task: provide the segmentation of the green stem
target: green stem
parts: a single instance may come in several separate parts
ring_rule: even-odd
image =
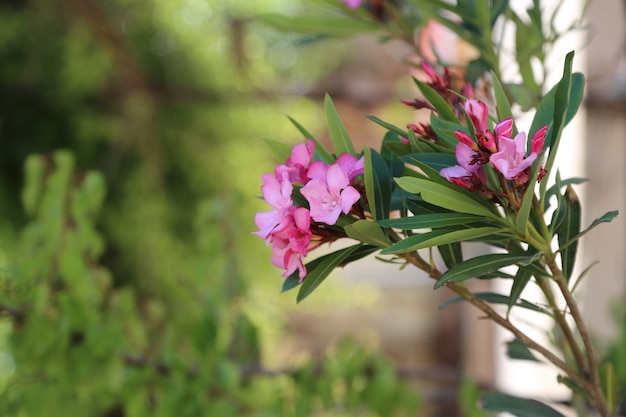
[[[605,396],[602,390],[600,383],[599,374],[595,352],[590,335],[577,302],[570,291],[561,269],[557,266],[554,255],[547,258],[547,264],[553,275],[553,279],[557,284],[563,296],[575,323],[585,348],[587,359],[588,371],[587,378],[589,378],[591,386],[589,392],[594,403],[600,413],[604,417],[610,417],[610,413]]]

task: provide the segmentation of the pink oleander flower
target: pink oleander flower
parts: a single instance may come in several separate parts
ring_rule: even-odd
[[[313,141],[309,139],[306,143],[302,143],[295,146],[292,150],[291,156],[287,160],[285,164],[276,166],[275,173],[276,177],[282,177],[282,172],[287,172],[289,176],[289,180],[293,183],[305,184],[308,180],[307,175],[307,171],[312,161],[315,145]]]
[[[362,0],[342,0],[343,3],[348,7],[352,9],[355,9],[361,6]]]
[[[504,137],[499,137],[498,142],[498,152],[491,155],[490,161],[495,168],[508,180],[513,180],[530,167],[543,147],[548,126],[545,126],[534,134],[531,143],[531,153],[526,157],[526,132],[521,132],[512,139]]]
[[[310,213],[308,209],[301,207],[293,207],[286,216],[287,222],[286,226],[279,231],[275,231],[270,238],[271,239],[273,256],[271,260],[272,264],[285,270],[282,276],[287,278],[298,269],[300,281],[302,281],[306,275],[306,268],[303,262],[304,258],[312,248],[311,244],[313,235],[310,229]]]
[[[255,214],[255,223],[259,229],[255,234],[265,239],[278,227],[284,224],[288,209],[294,205],[291,196],[293,188],[292,184],[289,180],[288,173],[284,171],[280,182],[274,175],[268,174],[263,175],[262,179],[263,183],[262,189],[262,193],[265,200],[273,209],[269,211]]]
[[[360,194],[354,187],[350,186],[350,179],[348,174],[343,171],[342,167],[338,164],[333,164],[328,167],[322,176],[322,168],[316,169],[315,175],[301,190],[301,194],[309,201],[311,216],[314,221],[332,225],[336,223],[341,213],[347,214],[355,203],[360,199]]]

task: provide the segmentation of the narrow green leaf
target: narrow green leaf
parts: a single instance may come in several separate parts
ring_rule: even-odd
[[[565,417],[564,415],[545,404],[535,400],[522,398],[500,393],[492,393],[485,395],[482,399],[482,408],[487,411],[494,412],[507,412],[512,414],[517,417]]]
[[[528,346],[518,339],[511,339],[507,344],[507,356],[512,359],[519,360],[525,360],[529,361],[540,362],[528,347]]]
[[[491,254],[479,256],[465,261],[457,265],[446,272],[442,276],[435,284],[435,289],[448,283],[463,281],[475,277],[496,271],[500,268],[511,265],[523,263],[532,263],[536,258],[536,254],[531,256],[527,255],[517,255],[505,253],[499,254]]]
[[[559,245],[563,246],[575,236],[580,233],[581,223],[581,207],[579,199],[572,187],[568,185],[565,192],[564,201],[566,208],[565,218],[557,230],[557,234]],[[569,281],[573,272],[578,246],[578,241],[573,241],[572,243],[564,247],[561,252],[562,268],[565,279]]]
[[[475,223],[485,220],[485,217],[462,213],[437,213],[435,214],[424,214],[407,217],[391,219],[376,221],[379,225],[393,228],[403,230],[432,229],[443,227],[452,226]]]
[[[315,150],[315,154],[319,155],[320,159],[328,164],[332,164],[335,160],[335,159],[332,155],[319,140],[298,122],[294,119],[289,116],[287,116],[291,122],[299,131],[303,135],[305,139],[310,139],[314,141],[316,145]]]
[[[325,97],[325,111],[330,138],[333,145],[334,150],[337,155],[344,153],[356,154],[350,138],[339,116],[330,96],[327,94]]]
[[[258,16],[258,19],[265,24],[283,31],[290,31],[304,34],[336,36],[347,36],[365,32],[370,32],[378,29],[378,25],[366,21],[353,19],[348,17],[331,16],[313,16],[309,15],[303,16],[288,16],[277,14],[265,14]]]
[[[508,311],[514,306],[533,275],[531,270],[527,268],[519,268],[514,279],[509,298]]]
[[[568,246],[572,244],[596,227],[602,223],[606,223],[610,222],[620,213],[616,210],[614,211],[609,211],[599,218],[595,219],[587,228],[572,238],[564,244],[560,246],[559,250],[561,251]]]
[[[374,246],[359,244],[355,245],[356,249],[339,265],[340,267],[363,258],[377,251],[379,248]],[[281,292],[284,292],[294,288],[301,284],[298,274],[298,270],[284,280]],[[315,270],[317,267],[329,257],[335,254],[336,252],[322,256],[313,260],[306,264],[307,271]]]
[[[512,110],[505,91],[500,81],[492,70],[492,83],[494,91],[496,102],[496,108],[499,120],[503,120],[507,118],[513,118]],[[514,123],[513,128],[513,135],[517,134],[517,129]]]
[[[376,220],[384,219],[388,217],[391,204],[392,182],[389,170],[384,159],[375,151],[365,147],[364,152],[364,179],[368,204],[372,217]]]
[[[545,165],[546,172],[550,173],[555,160],[560,142],[561,135],[566,123],[566,118],[570,104],[572,72],[574,53],[573,51],[566,55],[563,72],[563,76],[557,85],[554,97],[554,108],[550,131],[550,136],[546,135],[546,143],[545,148],[549,147],[548,156]],[[540,197],[545,196],[545,190],[547,186],[547,181],[540,183]]]
[[[545,201],[544,210],[546,212],[549,207],[549,201],[552,196],[556,195],[560,195],[560,188],[555,184],[549,188],[546,192],[546,196]],[[580,177],[572,177],[574,178],[565,179],[561,181],[561,187],[568,185],[576,185],[584,183],[589,181],[589,179]]]
[[[356,250],[362,245],[358,244],[332,253],[333,254],[326,255],[323,260],[312,270],[308,270],[308,264],[307,267],[307,275],[302,283],[296,299],[299,304],[301,302],[307,297],[324,281],[333,270],[339,266]]]
[[[500,304],[509,305],[509,297],[505,295],[489,292],[480,292],[472,294],[477,298],[489,303]],[[525,308],[537,312],[547,314],[548,312],[541,307],[528,301],[523,299],[519,299],[515,305],[519,307]],[[455,304],[459,302],[468,301],[461,297],[456,297],[452,299],[447,301],[439,306],[439,309],[443,309],[451,305]]]
[[[273,154],[276,159],[282,163],[284,163],[291,155],[292,148],[288,145],[282,142],[274,140],[268,139],[264,139],[270,150]]]
[[[413,154],[406,155],[400,158],[407,163],[411,160],[416,160],[421,162],[439,171],[444,168],[450,167],[458,164],[455,154],[445,153],[411,153]]]
[[[494,217],[495,215],[489,208],[481,204],[474,199],[451,188],[427,179],[408,177],[395,178],[396,183],[404,190],[410,193],[421,195],[423,199],[429,203],[457,212],[472,214],[483,216]]]
[[[363,243],[384,248],[388,247],[391,243],[381,227],[373,222],[365,220],[359,220],[343,228],[348,236]]]
[[[455,114],[449,103],[444,100],[437,92],[425,83],[418,80],[414,79],[415,82],[427,101],[431,104],[441,118],[448,121],[458,123],[458,119]]]
[[[369,115],[364,116],[370,120],[377,124],[394,133],[401,137],[407,137],[407,132],[406,130],[389,123],[382,120],[377,117]]]
[[[455,265],[463,261],[462,247],[460,242],[437,246],[439,251],[439,252],[447,268],[451,268]]]
[[[393,254],[404,253],[426,248],[457,242],[465,241],[482,237],[494,234],[501,233],[502,229],[498,227],[479,227],[477,228],[463,229],[450,232],[446,230],[436,230],[429,232],[408,237],[401,241],[381,251],[381,254]]]

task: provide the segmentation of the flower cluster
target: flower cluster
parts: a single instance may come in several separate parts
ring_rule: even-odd
[[[313,161],[315,143],[310,140],[294,147],[290,156],[285,163],[277,166],[274,174],[265,174],[262,178],[262,195],[266,202],[272,207],[271,211],[256,213],[255,222],[259,230],[255,233],[272,245],[272,264],[285,270],[282,277],[288,277],[298,269],[300,281],[306,276],[306,268],[303,262],[309,251],[325,243],[342,237],[322,225],[333,226],[341,214],[348,214],[361,197],[361,193],[353,186],[355,178],[363,174],[364,168],[364,159],[347,153],[339,155],[335,163],[329,165],[321,161]],[[294,202],[294,191],[297,187],[308,203],[308,207],[300,206]]]
[[[532,137],[530,153],[526,156],[526,132],[521,132],[513,137],[513,120],[508,118],[497,123],[492,132],[489,128],[487,106],[478,100],[468,99],[465,103],[464,108],[474,128],[475,134],[475,140],[465,132],[460,130],[455,131],[455,136],[459,142],[455,149],[456,158],[459,165],[442,169],[439,173],[450,181],[467,189],[480,191],[489,195],[493,190],[488,189],[483,168],[484,164],[491,164],[506,180],[511,182],[513,189],[523,193],[527,187],[530,175],[530,167],[543,148],[548,126],[541,127]],[[541,169],[538,178],[539,182],[542,178],[545,172]]]

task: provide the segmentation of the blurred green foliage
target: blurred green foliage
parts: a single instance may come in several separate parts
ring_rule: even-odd
[[[254,22],[251,13],[302,7],[287,0],[203,0],[149,1],[13,0],[0,5],[0,221],[0,310],[4,317],[0,327],[0,413],[9,416],[72,415],[83,416],[395,415],[409,413],[417,407],[415,393],[397,380],[391,364],[353,344],[342,345],[328,357],[293,370],[266,371],[262,366],[264,357],[258,303],[249,299],[249,282],[258,288],[279,278],[259,250],[251,214],[265,207],[248,195],[272,164],[259,132],[270,132],[283,142],[296,134],[282,114],[286,112],[313,126],[318,114],[312,100],[282,94],[294,86],[283,80],[287,71],[306,86],[338,62],[308,58],[291,46],[292,36],[273,32]]]

